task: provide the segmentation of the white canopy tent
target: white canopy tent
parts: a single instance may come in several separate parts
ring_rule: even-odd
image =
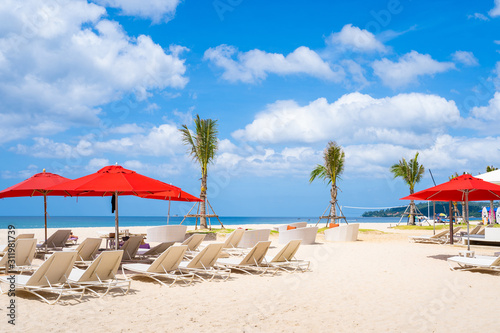
[[[492,183],[500,185],[500,169],[477,175],[476,177]],[[500,220],[500,209],[497,209],[496,216],[496,222],[498,223]],[[490,207],[491,210],[494,207]]]
[[[483,179],[485,181],[492,182],[490,183],[500,184],[500,169],[498,170],[497,170],[489,172],[475,176],[477,178]]]

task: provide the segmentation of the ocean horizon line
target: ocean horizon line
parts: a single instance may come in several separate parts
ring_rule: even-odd
[[[52,216],[47,220],[48,228],[93,227],[111,227],[115,225],[115,221],[114,216]],[[302,217],[298,216],[286,217],[264,217],[241,216],[220,216],[219,218],[223,225],[271,224],[276,225],[302,221],[314,224],[318,222],[319,217]],[[181,216],[171,216],[168,218],[165,216],[120,216],[119,221],[120,227],[149,226],[154,226],[170,224],[180,224],[184,218]],[[21,229],[38,228],[43,227],[43,215],[41,216],[0,216],[0,222],[4,229],[9,225],[13,225],[16,229]],[[347,222],[379,223],[383,222],[392,223],[398,222],[400,218],[363,217],[347,217]],[[195,218],[188,218],[184,220],[183,224],[189,226],[195,225]],[[216,218],[211,218],[210,221],[212,226],[220,225]],[[325,218],[318,223],[327,223]]]

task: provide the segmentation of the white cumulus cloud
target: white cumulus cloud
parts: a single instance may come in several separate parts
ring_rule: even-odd
[[[65,143],[56,142],[50,139],[44,138],[34,138],[35,143],[31,146],[18,144],[10,150],[20,154],[38,157],[62,159],[60,158],[92,157],[111,153],[129,156],[174,156],[178,154],[185,154],[186,148],[182,141],[180,133],[176,125],[166,124],[161,125],[147,129],[147,133],[141,134],[134,134],[115,139],[103,140],[97,140],[98,136],[92,134],[80,139],[76,144],[72,145]],[[135,128],[134,133],[146,132],[146,129]]]
[[[391,97],[377,99],[365,94],[357,93],[352,93],[343,96],[333,103],[329,103],[325,98],[320,98],[304,106],[299,105],[294,100],[281,101],[268,105],[266,109],[257,115],[252,123],[232,133],[234,138],[245,141],[254,141],[262,143],[301,142],[306,142],[310,143],[333,139],[343,143],[383,142],[388,143],[404,143],[410,145],[421,144],[433,139],[434,134],[438,132],[448,125],[460,122],[460,115],[455,103],[438,96],[415,93],[407,94],[401,94]],[[430,128],[429,124],[435,125]]]
[[[103,18],[106,12],[103,7],[80,0],[41,1],[35,0],[17,1],[5,0],[0,5],[0,28],[0,74],[2,78],[0,85],[0,115],[5,121],[0,123],[0,133],[14,133],[3,137],[3,142],[32,135],[44,135],[49,132],[56,133],[75,125],[94,125],[98,122],[99,106],[118,100],[125,94],[134,93],[140,99],[146,98],[151,91],[169,88],[182,89],[189,81],[184,75],[186,68],[179,54],[186,49],[177,45],[165,50],[148,36],[129,37],[118,23]]]
[[[338,82],[342,80],[344,76],[344,70],[337,66],[333,68],[326,62],[314,51],[304,46],[298,48],[286,56],[282,54],[274,53],[269,53],[256,49],[246,52],[239,52],[235,47],[227,45],[220,45],[216,47],[208,49],[204,55],[204,59],[211,61],[214,65],[223,69],[222,78],[229,81],[234,82],[240,81],[247,83],[252,83],[260,81],[264,79],[270,74],[285,75],[302,74],[333,81]]]
[[[489,101],[487,106],[475,107],[471,110],[471,114],[476,118],[487,121],[492,121],[496,122],[500,117],[500,92],[495,92],[494,97]],[[499,125],[495,124],[494,126],[496,127]]]
[[[380,52],[387,52],[386,48],[372,33],[367,30],[356,27],[351,24],[347,24],[342,28],[340,32],[334,33],[330,35],[327,39],[327,43],[338,46],[342,49],[345,49],[360,52],[371,52],[375,51]]]
[[[416,81],[419,76],[428,75],[433,75],[437,73],[441,73],[455,68],[455,64],[448,62],[439,62],[435,60],[428,54],[421,54],[415,51],[403,55],[396,63],[386,58],[374,61],[372,65],[375,75],[381,78],[383,83],[391,88],[395,88],[408,85],[408,84]]]
[[[494,4],[495,4],[494,8],[492,8],[489,12],[489,14],[491,17],[495,17],[500,16],[500,0],[495,0]]]

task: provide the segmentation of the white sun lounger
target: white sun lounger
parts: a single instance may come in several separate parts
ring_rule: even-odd
[[[23,239],[18,239],[14,244],[12,253],[7,251],[7,254],[0,259],[0,270],[5,270],[5,272],[16,272],[31,271],[35,269],[35,266],[32,265],[36,250],[36,239],[32,238],[27,238]]]
[[[181,245],[186,245],[188,248],[186,252],[186,256],[191,256],[195,255],[198,249],[198,248],[205,238],[207,236],[204,234],[193,234],[193,235],[186,239]]]
[[[135,257],[143,240],[143,236],[130,236],[123,244],[120,248],[123,252],[123,256],[122,260],[127,261],[134,260]]]
[[[481,227],[481,225],[477,225],[477,226],[470,230],[469,235],[475,235],[480,231]],[[462,237],[466,237],[467,235],[467,231],[461,231],[460,234]]]
[[[19,234],[18,237],[17,235],[13,241],[13,243],[20,239],[24,239],[28,238],[29,239],[34,238],[34,234]],[[4,250],[0,251],[0,256],[2,256],[6,253],[7,253],[9,246],[8,244],[2,244],[1,243],[0,248]],[[11,237],[10,235],[9,237]]]
[[[225,282],[229,278],[231,270],[225,268],[214,266],[221,253],[224,243],[212,243],[207,246],[189,261],[182,261],[179,265],[179,269],[182,271],[194,273],[196,276],[205,281],[208,281],[201,275],[208,275],[211,277],[207,280],[210,281],[216,276],[220,276]]]
[[[37,243],[37,247],[38,251],[44,251],[46,246],[51,249],[64,248],[69,237],[70,237],[71,231],[72,230],[64,230],[60,229],[62,230],[58,230],[51,235],[47,240],[48,241],[38,244]]]
[[[85,269],[73,268],[69,274],[68,281],[71,284],[81,286],[101,297],[105,296],[111,289],[119,288],[126,295],[130,289],[131,279],[119,280],[116,278],[116,274],[121,262],[123,254],[123,251],[119,250],[117,251],[104,251]],[[97,289],[102,288],[106,289],[104,293],[100,295],[92,289]]]
[[[131,277],[140,276],[148,277],[157,281],[163,285],[168,285],[159,279],[161,278],[166,278],[174,280],[170,285],[171,286],[178,280],[191,283],[195,275],[191,273],[182,273],[179,269],[179,265],[182,260],[187,249],[187,246],[183,245],[170,247],[150,264],[135,263],[127,264],[123,264],[122,269],[123,273],[126,277],[125,270],[131,271],[135,274]]]
[[[238,249],[238,246],[246,230],[242,229],[235,229],[233,232],[226,236],[226,238],[224,242],[223,251],[223,256],[234,255],[241,255],[245,253],[242,249]]]
[[[477,256],[473,258],[468,257],[454,256],[456,257],[451,257],[447,259],[448,262],[452,270],[483,270],[500,271],[500,256],[494,257],[496,256]],[[456,266],[452,266],[452,262],[458,265]]]
[[[149,258],[156,257],[175,244],[175,242],[163,242],[149,249],[145,249],[139,248],[137,252],[137,255],[142,258]]]
[[[433,235],[429,236],[409,236],[409,238],[408,238],[410,242],[429,243],[446,244],[449,240],[449,235],[450,231],[447,229]],[[461,227],[455,227],[453,230],[453,235],[460,231]]]
[[[277,273],[281,269],[288,272],[294,272],[298,270],[302,272],[307,271],[310,265],[310,261],[304,260],[299,260],[295,258],[295,255],[298,250],[302,240],[291,240],[273,257],[269,256],[265,256],[265,261],[269,266],[276,267],[276,271],[273,275]]]
[[[72,287],[67,285],[67,279],[75,261],[77,254],[74,252],[55,252],[31,275],[14,275],[14,281],[16,290],[22,290],[30,293],[40,298],[49,304],[54,304],[59,301],[62,296],[74,296],[79,295],[82,299],[85,289],[84,287]],[[42,292],[52,293],[57,295],[55,300],[50,301],[45,297],[40,294]],[[1,276],[0,281],[9,284],[12,282],[7,276]],[[1,294],[5,292],[0,289]]]
[[[271,243],[271,240],[266,242],[259,242],[250,250],[246,256],[241,259],[238,257],[225,258],[221,258],[217,260],[217,265],[221,265],[227,268],[238,270],[248,274],[253,275],[250,271],[253,270],[263,270],[261,274],[265,273],[269,267],[267,264],[263,265],[262,264],[263,261]]]
[[[73,251],[77,253],[77,259],[74,265],[88,265],[94,260],[101,245],[102,239],[100,238],[87,238],[75,248],[63,248],[63,251],[69,252]]]

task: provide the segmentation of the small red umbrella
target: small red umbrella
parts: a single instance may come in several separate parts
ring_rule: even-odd
[[[465,206],[467,229],[469,235],[468,201],[500,200],[500,186],[472,176],[468,174],[465,174],[454,178],[447,182],[418,192],[406,197],[401,198],[401,200],[418,200],[441,201],[465,201]],[[468,250],[470,250],[470,244],[468,244]]]
[[[117,165],[113,165],[104,167],[95,173],[85,176],[51,187],[52,190],[60,190],[65,192],[70,195],[85,196],[110,196],[115,195],[115,249],[118,249],[118,236],[119,232],[118,227],[118,202],[117,197],[120,195],[135,195],[137,196],[151,194],[164,191],[169,191],[177,195],[181,192],[180,188],[140,174]]]
[[[51,173],[47,173],[44,168],[43,173],[38,173],[27,179],[19,183],[1,191],[0,192],[0,198],[15,197],[24,197],[43,196],[44,198],[45,244],[47,240],[47,196],[65,196],[70,195],[63,191],[59,191],[49,190],[50,187],[69,181],[70,179]]]
[[[178,194],[174,192],[170,191],[166,191],[164,192],[160,192],[152,194],[142,195],[139,196],[143,198],[162,200],[167,200],[169,201],[168,212],[167,224],[169,223],[170,211],[170,205],[171,201],[195,202],[201,202],[202,200],[201,199],[186,192],[182,191],[181,190]]]
[[[181,191],[177,193],[170,191],[166,191],[162,192],[159,192],[152,194],[139,195],[141,196],[139,197],[151,199],[166,200],[176,201],[193,202],[199,202],[203,201],[201,199],[186,192],[182,191]]]

